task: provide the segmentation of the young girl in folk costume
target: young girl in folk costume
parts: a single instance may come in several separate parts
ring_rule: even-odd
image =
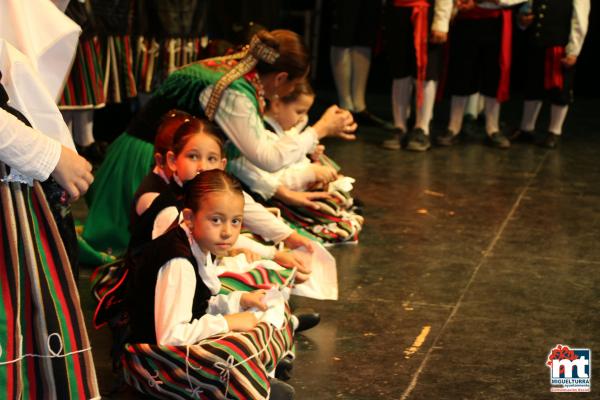
[[[351,187],[351,178],[338,176],[338,166],[323,154],[324,146],[319,146],[317,151],[310,155],[314,162],[305,155],[299,155],[293,164],[274,173],[264,171],[242,156],[236,158],[230,162],[229,170],[269,204],[280,208],[285,219],[295,228],[326,243],[339,243],[356,239],[363,222],[362,217],[350,211],[353,201],[346,188],[339,189],[343,182]],[[277,140],[282,136],[296,136],[309,133],[312,127],[302,130],[306,125],[308,112],[314,101],[315,94],[307,81],[300,82],[289,96],[273,98],[266,112],[264,120],[269,132],[269,140]]]
[[[242,52],[230,56],[205,60],[188,65],[170,75],[157,91],[149,102],[136,116],[125,133],[112,144],[105,160],[97,173],[96,181],[87,200],[91,203],[83,238],[95,248],[103,250],[110,248],[115,253],[123,253],[127,246],[129,236],[125,227],[133,194],[152,163],[152,143],[162,115],[171,109],[179,109],[195,115],[205,115],[220,126],[229,140],[227,157],[230,161],[241,153],[264,170],[275,171],[289,164],[288,154],[302,155],[313,152],[321,138],[329,136],[353,139],[352,133],[356,128],[350,113],[334,106],[330,107],[315,125],[311,133],[293,138],[285,137],[273,142],[265,140],[266,132],[262,122],[265,99],[289,94],[298,82],[308,73],[309,64],[308,53],[300,37],[291,31],[277,30],[272,32],[260,31]]]
[[[470,95],[478,92],[484,97],[486,124],[486,141],[492,147],[505,149],[510,147],[510,142],[500,129],[499,120],[501,103],[509,99],[512,37],[512,6],[527,0],[495,0],[491,1],[471,0],[456,0],[457,11],[449,40],[448,91],[452,95],[449,122],[447,130],[436,138],[437,144],[441,146],[451,146],[457,142],[461,132],[465,107]]]
[[[446,41],[453,4],[453,0],[394,0],[388,3],[387,12],[387,44],[391,60],[392,71],[394,78],[392,86],[392,100],[395,130],[396,134],[392,139],[384,141],[383,147],[392,150],[399,150],[404,143],[406,149],[414,151],[427,151],[430,146],[429,131],[436,96],[437,84],[441,76],[443,65],[443,45]],[[416,94],[416,119],[414,129],[407,128],[407,121],[414,86]]]
[[[197,119],[184,112],[172,110],[166,116],[159,129],[155,146],[156,167],[146,177],[134,197],[136,201],[131,208],[131,238],[127,258],[136,253],[153,239],[161,235],[179,219],[182,207],[183,193],[182,185],[204,170],[224,169],[226,164],[222,149],[223,141],[216,127],[211,123]],[[249,289],[269,287],[273,284],[281,284],[291,276],[293,267],[298,269],[295,278],[300,282],[307,280],[311,266],[305,265],[295,254],[285,251],[277,251],[274,246],[265,246],[245,236],[241,236],[228,256],[244,255],[228,261],[228,265],[235,265],[238,272],[243,264],[243,273],[224,271],[223,284],[226,289]],[[99,301],[94,319],[95,326],[99,327],[107,323],[119,322],[114,318],[120,313],[126,288],[127,270],[125,260],[97,267],[92,276],[92,292]],[[288,248],[305,247],[308,251],[312,251],[311,241],[295,232],[245,193],[246,200],[244,206],[245,226],[268,240],[276,242],[282,241]],[[279,265],[272,265],[266,262],[248,269],[248,261],[256,261],[261,258],[272,259]],[[289,269],[282,271],[280,265]]]
[[[555,148],[562,132],[562,127],[567,114],[569,105],[573,100],[573,83],[577,58],[583,46],[589,23],[590,0],[534,0],[521,7],[519,17],[521,27],[527,30],[528,36],[525,99],[520,129],[513,134],[512,140],[533,141],[533,134],[543,99],[548,99],[551,104],[550,121],[544,139],[538,144],[550,148]]]
[[[132,259],[132,278],[129,291],[130,299],[132,336],[123,358],[126,381],[142,392],[161,398],[180,398],[184,396],[203,398],[264,399],[269,397],[270,386],[269,379],[279,361],[291,351],[293,344],[293,332],[287,307],[281,293],[277,291],[232,292],[227,295],[219,295],[220,285],[212,257],[226,254],[238,238],[243,220],[244,197],[239,183],[222,171],[217,169],[203,172],[187,184],[184,199],[183,222],[176,225],[145,248]]]

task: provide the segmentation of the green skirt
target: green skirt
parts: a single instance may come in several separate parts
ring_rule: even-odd
[[[95,179],[86,197],[89,211],[81,237],[80,248],[87,245],[96,251],[119,256],[125,253],[130,239],[129,225],[131,209],[134,195],[141,182],[150,170],[153,164],[153,145],[123,132],[110,146],[106,157],[96,174]],[[87,247],[81,251],[90,251]]]

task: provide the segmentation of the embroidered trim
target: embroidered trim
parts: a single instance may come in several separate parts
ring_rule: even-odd
[[[266,45],[255,35],[252,39],[249,45],[245,46],[241,52],[231,55],[217,58],[215,61],[222,61],[240,59],[240,62],[218,80],[214,87],[206,107],[205,112],[208,119],[213,121],[224,91],[230,85],[236,80],[246,75],[254,69],[259,60],[272,65],[280,55],[276,50]],[[259,102],[261,109],[264,107],[264,90],[263,93],[259,93]],[[254,86],[259,89],[263,88],[258,79],[259,84]],[[259,76],[256,73],[256,80]]]

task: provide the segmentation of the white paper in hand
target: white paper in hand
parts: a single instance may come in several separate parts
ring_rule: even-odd
[[[302,247],[292,251],[298,256],[301,257],[306,264],[311,266],[312,270],[310,277],[307,281],[300,284],[296,284],[292,290],[292,294],[322,300],[338,300],[338,292],[337,271],[335,258],[319,243],[313,242],[313,248],[314,250],[312,254]]]

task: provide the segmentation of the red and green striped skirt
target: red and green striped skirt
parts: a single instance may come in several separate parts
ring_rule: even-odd
[[[230,333],[205,340],[198,344],[187,346],[164,346],[144,344],[127,344],[123,358],[123,365],[126,382],[141,392],[160,399],[178,399],[187,398],[210,399],[268,399],[270,390],[268,374],[273,372],[277,363],[293,349],[293,332],[289,318],[289,309],[286,309],[286,322],[280,330],[262,321],[252,331],[237,333]]]
[[[96,36],[79,42],[75,59],[68,79],[59,102],[59,106],[62,110],[79,109],[91,109],[103,107],[106,103],[104,61],[102,54],[100,42]]]
[[[0,216],[0,255],[3,261],[0,265],[0,296],[2,303],[0,310],[0,399],[91,399],[100,398],[90,345],[80,305],[79,297],[66,252],[40,185],[36,181],[33,187],[17,183],[0,182],[0,202],[2,209]],[[6,176],[5,166],[0,162],[0,176]]]

